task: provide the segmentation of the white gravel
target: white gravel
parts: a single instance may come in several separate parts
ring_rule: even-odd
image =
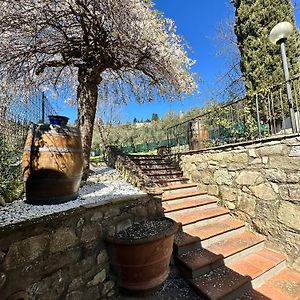
[[[106,167],[101,167],[92,169],[94,173],[90,177],[87,184],[80,189],[79,193],[79,197],[75,200],[66,203],[53,205],[36,205],[28,204],[23,201],[16,201],[3,207],[0,207],[0,228],[6,226],[33,219],[38,218],[60,212],[68,211],[68,210],[88,204],[92,204],[104,202],[125,196],[144,194],[142,191],[121,179],[121,175],[114,169]],[[107,180],[108,177],[112,180]]]

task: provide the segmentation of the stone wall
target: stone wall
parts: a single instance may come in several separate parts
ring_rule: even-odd
[[[104,160],[108,166],[112,167],[118,170],[126,181],[141,189],[152,186],[151,180],[148,176],[144,174],[140,168],[129,158],[129,156],[116,147],[112,146],[109,146],[105,148],[104,156]]]
[[[300,136],[286,137],[240,145],[200,151],[180,156],[180,164],[185,176],[198,183],[199,189],[219,197],[220,204],[230,209],[232,213],[245,220],[256,230],[266,236],[272,245],[288,254],[290,265],[296,269],[300,270],[300,161]]]
[[[104,239],[107,234],[117,232],[129,226],[135,221],[139,221],[144,219],[163,215],[160,199],[143,194],[135,196],[125,197],[104,203],[91,204],[61,213],[19,223],[13,226],[0,227],[0,299],[4,300],[19,291],[25,291],[29,300],[47,300],[62,299],[67,300],[100,299],[115,298],[117,292],[114,277],[109,268],[109,259]],[[27,299],[24,295],[14,299]]]

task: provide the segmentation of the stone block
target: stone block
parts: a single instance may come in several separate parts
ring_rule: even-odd
[[[105,249],[101,251],[97,256],[97,264],[99,265],[104,263],[108,261],[108,255],[106,250]]]
[[[236,204],[233,202],[226,202],[225,205],[228,209],[233,210],[236,208]]]
[[[80,241],[83,242],[89,242],[98,239],[100,239],[100,237],[102,233],[102,226],[99,224],[95,223],[93,224],[84,226],[82,230]]]
[[[216,170],[213,177],[215,182],[220,185],[224,184],[229,185],[230,185],[232,181],[232,177],[228,172],[226,169],[219,169],[221,170]]]
[[[270,183],[263,183],[258,185],[249,187],[253,194],[257,197],[263,200],[274,200],[278,198],[278,194],[276,194]]]
[[[255,158],[258,156],[255,149],[249,149],[249,156]]]
[[[296,204],[286,202],[282,202],[278,210],[278,216],[280,221],[284,224],[288,226],[297,230],[299,230],[300,226],[300,209],[299,205],[294,205]]]
[[[300,183],[298,184],[292,184],[280,185],[279,188],[279,193],[281,198],[285,200],[294,200],[299,201],[300,199]]]
[[[243,193],[242,193],[238,195],[238,207],[239,209],[252,217],[256,216],[255,215],[256,202],[256,198],[250,195]]]
[[[207,171],[203,171],[202,173],[201,171],[201,178],[200,176],[202,183],[207,184],[208,184],[212,183],[213,179],[212,181],[213,177],[211,173]]]
[[[85,284],[85,283],[82,278],[83,277],[76,277],[78,278],[74,278],[71,282],[68,288],[68,291],[73,291],[78,289],[84,286]]]
[[[291,173],[288,173],[287,175],[286,182],[291,183],[299,183],[300,181],[300,172],[295,172]]]
[[[287,176],[285,172],[281,170],[275,169],[266,169],[265,172],[266,179],[269,181],[277,183],[281,183],[286,182],[287,178]]]
[[[0,250],[0,265],[3,261],[5,256],[5,253]]]
[[[271,168],[275,168],[283,170],[293,170],[297,171],[299,170],[300,162],[300,157],[296,157],[278,156],[272,156],[274,157],[270,157],[269,166]]]
[[[92,216],[90,220],[93,222],[97,222],[102,220],[103,218],[103,212],[101,211],[96,211]]]
[[[115,284],[113,281],[108,281],[106,282],[105,282],[103,287],[102,294],[105,295],[107,294],[114,288]]]
[[[78,239],[75,233],[71,228],[65,227],[61,227],[54,232],[51,239],[50,248],[50,252],[54,253],[59,252],[61,252],[69,248],[74,246],[78,243]]]
[[[219,187],[216,185],[208,185],[207,188],[207,192],[209,195],[218,196],[219,194]]]
[[[244,152],[245,153],[233,153],[233,154],[230,160],[231,162],[242,163],[247,163],[249,159],[248,154]]]
[[[268,164],[269,158],[270,157],[265,156],[263,157],[262,158],[262,162],[264,165]]]
[[[237,200],[237,189],[229,187],[223,186],[220,187],[220,192],[221,198],[222,200],[226,200],[232,202]]]
[[[260,172],[245,170],[246,171],[241,171],[239,175],[237,176],[235,180],[237,184],[242,185],[253,185],[262,183],[264,180]]]
[[[104,268],[103,270],[96,274],[91,281],[87,283],[87,286],[95,286],[99,284],[100,283],[104,282],[104,281],[106,278],[106,271]]]
[[[0,291],[6,282],[7,278],[5,273],[1,272],[0,273]]]
[[[85,296],[83,292],[81,291],[73,291],[69,293],[66,296],[66,300],[80,300],[85,299]]]
[[[120,209],[121,208],[114,206],[112,206],[108,208],[104,215],[104,219],[112,218],[113,217],[117,216],[121,214]]]
[[[37,235],[39,236],[34,236],[14,243],[10,245],[7,255],[5,257],[3,265],[5,269],[13,269],[18,268],[23,265],[35,260],[42,256],[47,248],[48,244],[48,235]]]
[[[268,146],[264,146],[259,149],[258,150],[259,155],[262,156],[282,155],[284,155],[288,150],[287,146],[279,143],[276,143],[278,144]]]
[[[207,193],[208,189],[208,186],[204,184],[198,184],[197,187],[198,191],[202,193]]]
[[[292,147],[289,153],[289,156],[292,157],[300,157],[300,146],[295,146],[293,147]]]

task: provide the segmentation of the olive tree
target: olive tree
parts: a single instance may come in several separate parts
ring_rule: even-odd
[[[184,42],[180,36],[176,34],[176,28],[172,20],[166,18],[154,8],[151,0],[1,0],[0,5],[0,80],[20,99],[26,98],[35,88],[54,89],[66,88],[68,93],[73,94],[78,106],[78,120],[81,131],[84,154],[84,170],[83,179],[87,179],[89,166],[89,158],[98,94],[103,82],[109,82],[113,85],[120,87],[119,91],[134,94],[140,102],[150,100],[158,94],[170,99],[180,96],[184,93],[191,93],[196,87],[193,74],[189,71],[193,62],[187,55]]]

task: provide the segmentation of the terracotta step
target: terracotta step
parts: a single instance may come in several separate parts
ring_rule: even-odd
[[[170,172],[168,173],[145,173],[148,177],[159,180],[164,179],[173,178],[177,178],[182,176],[182,172]]]
[[[190,200],[190,201],[185,199],[184,201],[175,201],[163,202],[162,205],[165,211],[165,213],[176,211],[189,208],[193,208],[207,205],[208,204],[216,203],[216,200],[211,199],[207,198],[208,199],[200,199],[202,198],[195,200]]]
[[[198,196],[203,195],[207,195],[206,193],[198,191],[186,192],[179,192],[175,194],[166,194],[168,195],[163,194],[162,199],[162,201],[169,201],[183,199]]]
[[[194,278],[207,272],[215,268],[228,263],[234,259],[238,258],[242,258],[250,254],[249,252],[255,251],[262,247],[263,247],[263,241],[264,241],[261,237],[250,232],[244,232],[246,233],[238,234],[233,237],[225,239],[223,241],[213,244],[208,247],[190,252],[182,255],[176,256],[176,260],[178,261],[180,269],[183,275],[188,278]]]
[[[246,300],[250,299],[257,300],[264,300],[269,299],[276,300],[300,300],[300,273],[287,268],[285,268],[277,274],[268,280],[260,287],[253,291],[253,290],[246,293],[241,298],[241,300]]]
[[[170,167],[168,166],[160,168],[158,167],[159,168],[154,168],[148,167],[148,168],[145,166],[141,166],[141,168],[144,172],[148,173],[152,172],[163,171],[169,172],[170,171],[176,171],[178,170],[174,167]]]
[[[152,181],[157,184],[166,184],[171,183],[171,184],[175,182],[185,182],[189,180],[188,178],[182,177],[177,177],[179,178],[162,179]]]
[[[173,250],[173,254],[177,255],[181,255],[189,251],[192,251],[201,248],[201,242],[199,238],[198,237],[194,237],[181,231],[178,231],[175,236],[174,241]]]
[[[171,196],[169,195],[174,195],[179,193],[183,193],[198,192],[197,184],[193,183],[186,183],[178,182],[180,183],[173,184],[167,185],[169,186],[163,186],[159,188],[163,191],[163,193],[162,198],[164,199],[165,198]]]
[[[231,300],[237,298],[251,287],[251,277],[243,276],[226,267],[225,265],[214,270],[195,279],[190,280],[191,285],[196,289],[198,293],[207,299],[216,300]]]
[[[166,217],[167,216],[173,219],[177,222],[179,222],[183,224],[181,225],[185,225],[203,221],[206,220],[211,219],[228,214],[228,210],[221,207],[214,207],[216,208],[203,209],[199,210],[196,209],[184,211],[182,213],[176,212],[166,213]]]
[[[229,263],[227,266],[242,275],[246,276],[250,276],[252,279],[252,287],[256,288],[260,285],[266,280],[277,273],[284,268],[285,268],[285,264],[286,256],[269,249],[265,248],[245,257]]]
[[[199,237],[201,240],[202,246],[205,247],[223,238],[236,234],[238,229],[239,234],[245,230],[245,223],[239,220],[237,220],[231,217],[229,217],[217,221],[213,223],[202,226],[198,226],[194,225],[185,226],[183,230],[190,235]]]
[[[176,169],[175,167],[171,167],[168,163],[163,163],[165,164],[144,164],[140,165],[139,163],[139,167],[144,171],[151,170],[157,170],[172,169]]]
[[[241,234],[237,234],[231,237],[222,239],[221,241],[212,244],[205,248],[215,254],[221,254],[224,258],[226,263],[230,262],[237,257],[241,258],[246,256],[254,251],[262,249],[264,245],[264,238],[257,234],[251,232],[247,231]]]
[[[157,166],[161,167],[165,166],[169,166],[169,163],[162,161],[147,161],[143,160],[145,161],[139,161],[138,164],[135,160],[135,163],[138,165],[144,166],[146,165],[153,168],[153,166]]]

